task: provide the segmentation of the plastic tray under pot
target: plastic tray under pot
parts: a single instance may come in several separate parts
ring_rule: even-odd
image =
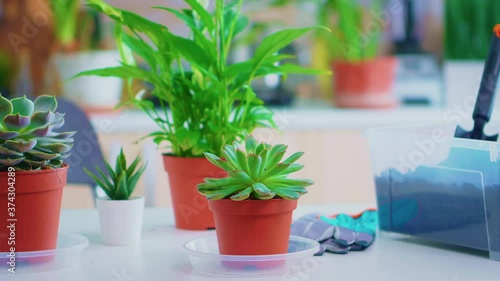
[[[240,277],[265,276],[274,276],[294,274],[304,269],[303,264],[307,262],[307,259],[311,259],[315,253],[319,251],[319,245],[316,241],[302,237],[290,236],[288,253],[284,254],[268,255],[220,255],[216,237],[197,239],[189,242],[184,245],[189,255],[190,260],[194,270],[199,273],[207,275]]]
[[[60,234],[58,238],[57,247],[56,249],[52,250],[25,252],[15,252],[15,260],[11,258],[13,254],[4,252],[0,253],[0,274],[12,274],[12,265],[15,265],[15,273],[32,273],[52,271],[68,268],[79,264],[82,252],[89,244],[89,240],[84,236],[76,234]],[[11,263],[12,261],[16,263]]]

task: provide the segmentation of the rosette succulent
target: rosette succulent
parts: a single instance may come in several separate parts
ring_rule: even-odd
[[[57,168],[63,166],[63,160],[69,156],[69,152],[73,145],[73,136],[76,132],[65,132],[59,133],[53,132],[53,129],[59,129],[64,123],[64,114],[55,112],[57,108],[57,99],[53,96],[43,95],[38,97],[34,102],[24,96],[15,98],[10,100],[0,95],[0,171],[5,171],[9,167],[13,167],[17,170],[33,170]]]
[[[229,176],[225,178],[205,178],[205,183],[202,183],[197,186],[199,192],[211,200],[215,200],[227,198],[237,201],[249,199],[269,200],[275,198],[281,198],[291,200],[295,200],[307,192],[306,187],[313,184],[312,180],[302,179],[294,179],[288,178],[289,175],[302,169],[303,165],[294,163],[303,155],[303,152],[298,152],[293,154],[285,160],[281,162],[287,150],[287,145],[280,144],[273,146],[264,142],[259,143],[252,136],[248,136],[244,144],[245,147],[240,147],[236,142],[232,145],[226,145],[221,154],[223,159],[211,153],[205,153],[205,157],[213,164],[227,172]]]

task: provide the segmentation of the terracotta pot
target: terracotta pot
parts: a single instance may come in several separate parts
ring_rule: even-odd
[[[10,252],[10,247],[15,246],[15,252],[48,250],[56,248],[61,205],[63,188],[66,184],[68,165],[58,169],[34,171],[18,171],[9,177],[9,172],[0,172],[0,221],[4,226],[0,227],[0,252]],[[15,192],[13,201],[9,200],[9,183],[14,182]],[[9,245],[9,237],[15,234],[15,245]],[[11,232],[6,226],[12,223],[15,227],[15,230]],[[8,203],[14,204],[16,210],[8,210]],[[9,216],[9,211],[14,211],[14,217]],[[17,221],[7,221],[12,218]],[[13,177],[16,180],[8,180]]]
[[[335,102],[338,107],[349,108],[389,108],[398,105],[393,94],[393,89],[397,60],[393,57],[382,57],[371,60],[354,63],[337,61],[332,63],[334,75],[334,96]]]
[[[297,208],[297,200],[271,199],[273,200],[255,200],[235,201],[228,199],[218,200],[209,201],[209,207],[214,213],[217,237],[218,241],[220,254],[233,255],[261,255],[282,254],[288,252],[288,247],[293,210]]]
[[[197,184],[202,183],[206,177],[217,178],[226,177],[227,173],[212,164],[205,158],[184,158],[167,155],[163,155],[164,165],[169,177],[170,189],[175,218],[176,227],[181,229],[194,230],[202,230],[213,229],[215,226],[213,215],[209,209],[207,199],[197,191]]]

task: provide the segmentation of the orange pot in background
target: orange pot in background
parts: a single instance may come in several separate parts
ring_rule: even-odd
[[[393,57],[380,57],[372,60],[362,61],[358,63],[343,62],[339,61],[332,63],[334,84],[334,97],[336,105],[343,108],[386,108],[395,107],[397,103],[393,93],[393,89],[397,60]]]
[[[10,247],[14,246],[16,252],[49,250],[56,249],[63,188],[66,184],[68,166],[57,169],[33,171],[17,171],[10,178],[8,172],[0,172],[0,221],[2,224],[0,228],[0,252],[10,252]],[[15,223],[15,245],[9,245],[9,239],[11,232],[7,225],[11,223]],[[14,201],[9,200],[9,182],[14,182],[15,192]],[[6,221],[13,218],[9,216],[9,211],[14,211],[16,221]],[[8,207],[14,207],[16,210],[8,210]],[[8,179],[14,177],[14,181]],[[9,206],[8,202],[14,204]]]
[[[175,218],[176,227],[181,229],[192,230],[202,230],[213,229],[215,226],[213,215],[209,209],[207,199],[197,191],[196,185],[203,182],[206,177],[215,178],[226,177],[227,173],[212,164],[205,158],[185,158],[168,155],[163,155],[164,166],[169,176],[170,189]]]
[[[292,219],[292,212],[297,206],[297,200],[274,199],[270,200],[253,200],[235,201],[228,199],[209,201],[209,207],[214,213],[217,236],[220,254],[229,255],[267,255],[287,253]]]

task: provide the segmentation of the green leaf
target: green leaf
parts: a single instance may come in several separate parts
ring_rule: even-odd
[[[13,109],[13,107],[10,101],[4,97],[0,95],[0,118],[2,119],[6,116],[12,113]]]
[[[244,152],[240,149],[236,149],[236,155],[238,163],[238,167],[246,173],[250,175],[249,167],[248,165],[246,156]]]
[[[289,164],[289,167],[285,170],[279,173],[276,173],[277,176],[286,175],[297,172],[298,171],[300,170],[305,166],[301,164],[297,164],[293,163],[295,164]]]
[[[277,175],[285,171],[289,168],[290,164],[278,163],[277,165],[273,166],[270,167],[262,176],[265,178],[271,177]]]
[[[38,150],[34,149],[26,153],[37,158],[45,160],[49,160],[57,158],[60,154],[56,153],[48,153]]]
[[[50,111],[55,112],[57,108],[58,104],[55,96],[43,95],[41,95],[35,99],[34,104],[32,103],[31,108],[32,106],[31,112],[36,112],[40,111],[43,112]],[[24,116],[28,116],[32,114],[31,113],[27,115]]]
[[[17,152],[19,151],[12,150],[2,145],[0,145],[0,155],[14,156],[18,156],[16,157],[19,158],[23,156],[23,153]]]
[[[262,158],[261,157],[254,154],[249,154],[247,159],[248,163],[249,175],[256,181],[260,179],[261,174],[259,173],[260,171],[261,166],[262,162]]]
[[[18,164],[25,160],[25,158],[24,157],[18,158],[12,157],[10,158],[8,157],[4,159],[0,159],[0,164],[7,166],[13,166]]]
[[[22,116],[29,116],[33,113],[34,107],[34,103],[30,100],[25,97],[27,96],[23,96],[21,97],[13,98],[11,101],[13,107],[12,114],[12,115],[16,115],[18,114]],[[41,96],[37,98],[37,100],[43,97],[50,97],[48,96]],[[55,97],[51,96],[53,97],[51,98],[55,100]],[[47,111],[49,110],[44,110]]]
[[[299,159],[301,158],[304,153],[305,152],[297,152],[293,154],[285,160],[282,162],[285,164],[291,164],[295,162]]]
[[[253,188],[251,187],[249,187],[236,194],[231,196],[230,199],[234,200],[235,201],[241,201],[249,198],[249,197],[252,193],[253,192]]]
[[[142,69],[138,67],[126,65],[121,66],[113,67],[91,70],[85,71],[79,73],[70,79],[73,79],[82,76],[93,76],[110,77],[131,78],[136,78],[145,81],[153,83],[157,82],[155,75]]]
[[[275,189],[275,191],[276,195],[284,199],[291,200],[296,200],[300,198],[300,194],[297,192],[293,191],[289,191],[285,189]]]
[[[23,153],[31,150],[37,145],[37,141],[35,140],[28,140],[20,139],[16,139],[14,140],[8,140],[4,143],[9,149],[13,149],[19,152]]]
[[[264,38],[262,42],[257,49],[254,56],[254,69],[256,69],[268,58],[272,56],[276,53],[283,48],[287,46],[297,39],[305,34],[310,31],[317,28],[324,28],[317,25],[317,27],[310,27],[304,28],[290,29],[279,31]]]
[[[212,58],[209,57],[204,49],[197,44],[191,40],[178,36],[172,34],[168,37],[173,47],[180,54],[191,64],[195,65],[203,69],[207,69],[213,62]]]
[[[254,180],[245,172],[241,170],[236,170],[238,171],[232,171],[228,173],[230,177],[234,178],[235,179],[244,184],[246,184],[250,185],[254,183]]]
[[[51,124],[53,122],[55,118],[55,114],[53,112],[49,111],[41,112],[43,111],[38,111],[31,115],[31,120],[29,125],[21,131],[29,131],[44,128]]]
[[[15,130],[19,130],[24,128],[28,126],[30,123],[30,118],[26,116],[21,116],[20,113],[16,113],[15,115],[13,114],[8,115],[3,118],[3,123],[7,129]]]
[[[193,10],[199,15],[202,22],[203,22],[204,26],[206,26],[209,33],[213,33],[215,28],[214,23],[212,19],[212,17],[204,7],[199,4],[197,0],[185,0],[188,5],[190,5]]]
[[[272,168],[279,163],[279,162],[283,157],[286,151],[287,147],[287,146],[280,144],[273,146],[268,155],[269,159],[267,161],[265,169],[266,171]]]
[[[117,183],[116,184],[115,196],[115,200],[126,200],[128,199],[130,194],[128,193],[127,182],[127,178],[125,173],[120,173],[122,174],[119,174]]]
[[[331,75],[332,73],[331,71],[325,70],[315,69],[303,67],[295,64],[284,64],[279,66],[278,65],[278,69],[287,74],[294,74],[315,75]]]
[[[247,137],[245,144],[245,146],[247,154],[255,154],[256,147],[257,145],[257,140],[251,135]]]

